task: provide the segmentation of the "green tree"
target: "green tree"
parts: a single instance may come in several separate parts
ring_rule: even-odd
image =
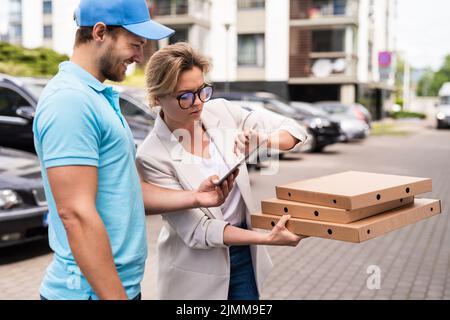
[[[395,74],[395,100],[397,104],[403,105],[403,82],[405,66],[405,62],[403,56],[399,53],[398,52],[396,57]]]
[[[437,96],[442,85],[446,82],[450,82],[450,54],[445,59],[445,60],[441,68],[437,72],[433,73],[431,70],[424,75],[421,79],[419,83],[418,90],[418,96]]]

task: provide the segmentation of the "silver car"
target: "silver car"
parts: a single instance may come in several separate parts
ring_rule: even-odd
[[[344,135],[344,141],[350,141],[358,139],[364,139],[369,136],[370,132],[370,121],[360,109],[360,106],[356,105],[349,104],[349,105],[338,102],[319,102],[314,104],[313,106],[321,109],[329,114],[331,119],[340,123],[341,129]]]

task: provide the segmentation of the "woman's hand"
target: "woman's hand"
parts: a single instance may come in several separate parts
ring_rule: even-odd
[[[228,196],[233,187],[235,179],[239,173],[239,168],[233,173],[219,186],[214,185],[219,181],[219,176],[211,176],[202,182],[198,189],[195,191],[196,201],[197,207],[217,207],[223,204]]]
[[[284,215],[275,226],[272,230],[267,236],[267,245],[290,246],[297,246],[302,239],[307,238],[307,236],[299,236],[289,231],[285,226],[286,222],[292,217],[288,215]]]
[[[234,149],[234,153],[238,156],[247,155],[250,151],[255,149],[260,143],[268,138],[267,134],[250,129],[246,129],[238,133],[235,139]]]

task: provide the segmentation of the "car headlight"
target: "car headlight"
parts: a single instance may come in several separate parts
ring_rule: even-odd
[[[445,119],[446,115],[442,112],[439,112],[436,117],[437,117],[437,119],[441,120]]]
[[[0,190],[0,209],[4,210],[5,209],[9,209],[15,206],[22,204],[23,202],[21,198],[17,193],[12,190]]]
[[[315,128],[319,128],[319,129],[324,127],[325,126],[329,126],[330,124],[331,123],[327,120],[324,120],[320,118],[314,118],[310,120],[309,119],[308,124],[309,126],[314,129]]]

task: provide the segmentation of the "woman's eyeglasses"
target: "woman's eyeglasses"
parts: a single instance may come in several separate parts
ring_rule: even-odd
[[[205,102],[209,101],[211,99],[213,92],[213,86],[212,86],[208,84],[204,84],[200,89],[195,92],[186,92],[176,97],[176,98],[181,109],[188,109],[192,107],[195,102],[196,96],[198,96],[200,100],[200,101]]]

